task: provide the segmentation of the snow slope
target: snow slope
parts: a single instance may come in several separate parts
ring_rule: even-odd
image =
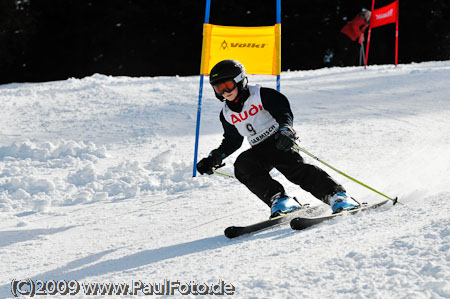
[[[11,281],[20,279],[90,282],[160,283],[169,280],[186,284],[213,284],[222,281],[235,286],[235,298],[450,298],[450,90],[450,61],[393,66],[372,66],[368,68],[338,68],[282,73],[282,91],[290,99],[301,146],[335,167],[392,197],[398,196],[402,204],[385,206],[362,215],[346,216],[300,232],[281,226],[247,237],[229,240],[223,236],[223,229],[230,225],[248,224],[268,218],[269,209],[235,180],[215,175],[192,178],[192,167],[199,78],[193,77],[132,78],[97,75],[86,78],[44,83],[0,85],[0,270],[0,298],[12,298]],[[204,156],[221,143],[222,131],[218,116],[221,106],[206,83],[203,102],[199,157]],[[346,187],[350,195],[369,202],[381,201],[383,197],[318,164]],[[273,170],[273,175],[283,183],[290,194],[315,206],[321,203]],[[250,82],[274,88],[275,78],[263,76],[250,76]],[[223,172],[233,174],[232,165],[240,151],[227,158]],[[75,297],[84,297],[82,288]],[[307,157],[309,163],[319,163]]]

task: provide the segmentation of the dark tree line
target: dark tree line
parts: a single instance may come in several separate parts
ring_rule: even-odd
[[[199,74],[203,22],[206,0],[0,0],[0,83],[45,81],[87,76],[95,73],[131,76],[193,75]],[[327,59],[336,49],[336,39],[342,26],[364,7],[370,10],[371,0],[320,0],[312,1],[282,0],[282,70],[296,70],[315,69],[329,66]],[[448,1],[437,0],[417,1],[400,0],[399,63],[403,63],[450,59],[450,5]],[[218,25],[259,26],[272,25],[276,22],[275,0],[212,0],[210,22]],[[394,63],[394,23],[372,30],[369,64]],[[376,0],[376,8],[389,4],[393,0]]]

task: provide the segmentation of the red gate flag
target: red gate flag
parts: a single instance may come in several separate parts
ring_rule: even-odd
[[[381,26],[388,24],[397,22],[398,18],[397,1],[394,2],[388,5],[378,9],[375,9],[372,13],[370,24],[370,27],[373,28]]]
[[[374,9],[375,1],[376,0],[372,0],[372,12],[371,19],[369,25],[369,29],[367,42],[365,62],[365,68],[367,65],[371,35],[371,29],[377,27],[392,23],[396,23],[395,34],[395,66],[397,66],[398,60],[398,36],[399,14],[399,0],[396,0],[392,3],[388,5],[378,9]]]

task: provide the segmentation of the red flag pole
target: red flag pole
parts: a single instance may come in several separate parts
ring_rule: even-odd
[[[366,51],[365,64],[364,68],[366,68],[368,59],[369,49],[371,34],[371,28],[369,24],[368,40],[367,41]]]
[[[399,30],[398,32],[399,18],[399,0],[396,0],[396,19],[396,33],[395,50],[395,66],[397,66],[398,60],[398,38]]]
[[[369,22],[369,28],[367,44],[366,50],[365,65],[364,67],[366,68],[368,59],[369,49],[371,34],[371,32],[372,16]],[[374,6],[375,0],[372,0],[372,5],[371,12],[372,14],[374,10]]]

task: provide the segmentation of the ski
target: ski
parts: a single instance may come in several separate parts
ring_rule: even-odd
[[[319,205],[321,206],[308,207],[304,207],[296,210],[290,213],[276,217],[263,221],[253,224],[246,226],[230,226],[225,229],[224,233],[227,238],[235,238],[247,234],[258,232],[263,230],[280,224],[289,222],[291,220],[296,217],[303,216],[308,216],[312,217],[320,215],[324,213],[325,209],[329,210],[329,206],[325,205]]]
[[[295,217],[291,219],[290,224],[291,228],[295,230],[302,230],[312,226],[323,222],[327,220],[335,218],[335,217],[347,214],[355,214],[362,211],[377,208],[387,203],[390,200],[386,200],[375,204],[362,204],[359,208],[352,210],[348,211],[344,211],[334,214],[325,216],[313,217]]]

